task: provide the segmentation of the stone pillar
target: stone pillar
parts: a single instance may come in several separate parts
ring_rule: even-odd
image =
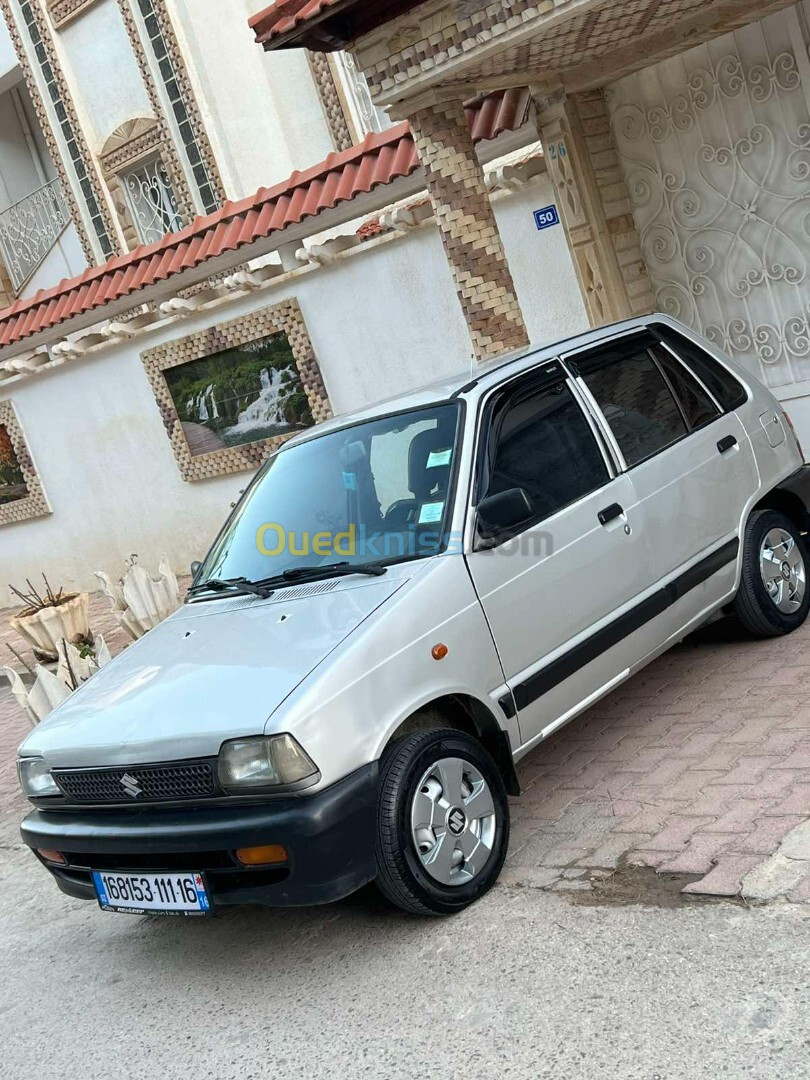
[[[423,105],[408,114],[419,159],[426,172],[428,190],[459,299],[466,319],[476,359],[482,361],[530,343],[485,182],[483,170],[478,160],[462,102],[458,100],[441,100]]]
[[[538,127],[543,145],[549,174],[555,187],[559,211],[591,324],[595,326],[651,312],[654,306],[654,297],[632,215],[629,199],[618,156],[614,146],[602,90],[567,96],[561,91],[545,96],[535,94]]]

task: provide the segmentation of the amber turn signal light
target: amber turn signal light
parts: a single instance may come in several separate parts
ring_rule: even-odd
[[[235,855],[238,861],[245,866],[267,866],[286,862],[288,858],[287,850],[283,845],[272,844],[261,846],[249,847],[235,850]]]
[[[445,658],[449,651],[447,646],[443,643],[438,643],[432,647],[431,654],[434,660],[439,661]]]
[[[64,865],[68,862],[62,853],[58,851],[49,849],[37,849],[37,852],[41,858],[48,862]]]

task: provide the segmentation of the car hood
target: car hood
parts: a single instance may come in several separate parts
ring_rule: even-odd
[[[142,638],[95,675],[36,728],[20,748],[23,755],[43,756],[51,765],[70,767],[134,764],[215,755],[224,740],[262,732],[271,713],[349,634],[404,583],[405,577],[389,572],[384,578],[341,578],[279,590],[269,599],[234,597],[187,605]]]

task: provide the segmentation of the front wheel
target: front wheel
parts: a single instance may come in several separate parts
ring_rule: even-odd
[[[382,893],[396,905],[412,913],[435,915],[459,912],[483,895],[496,881],[505,859],[509,836],[509,810],[504,782],[493,759],[477,740],[452,728],[414,733],[391,745],[382,756],[377,834],[377,884]]]
[[[764,510],[753,512],[747,523],[744,536],[741,581],[734,603],[735,615],[744,628],[759,638],[783,635],[796,629],[804,623],[810,606],[810,592],[807,580],[807,550],[799,529],[791,519],[776,511]]]

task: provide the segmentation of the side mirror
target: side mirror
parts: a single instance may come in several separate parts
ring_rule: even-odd
[[[502,531],[508,531],[529,520],[534,515],[530,498],[522,488],[513,488],[499,493],[484,497],[477,506],[479,531],[483,537],[491,537]]]
[[[190,568],[192,580],[193,584],[196,580],[202,567],[202,563],[199,561],[192,561]]]

